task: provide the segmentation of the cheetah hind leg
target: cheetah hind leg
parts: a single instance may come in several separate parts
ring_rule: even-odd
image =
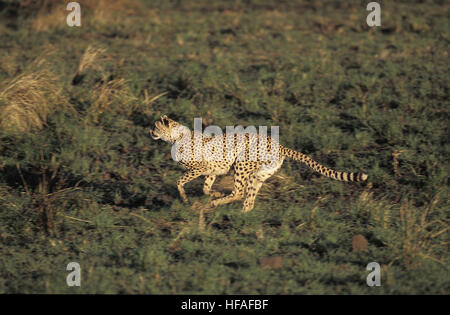
[[[244,194],[244,190],[242,189],[237,190],[235,189],[228,195],[224,197],[217,199],[216,199],[209,203],[208,208],[215,208],[218,206],[230,203],[243,198]]]
[[[224,194],[218,191],[215,191],[211,189],[214,182],[216,178],[216,175],[209,175],[207,176],[206,176],[204,184],[203,189],[204,194],[213,197],[223,197],[224,195]]]
[[[247,212],[251,211],[254,207],[255,200],[258,193],[264,182],[279,170],[283,163],[284,159],[282,159],[276,167],[270,169],[264,168],[261,169],[249,178],[246,190],[246,196],[244,201],[243,206],[242,212]]]
[[[250,175],[254,170],[254,165],[247,166],[246,168],[240,167],[240,163],[235,164],[234,188],[232,192],[228,195],[224,197],[217,199],[213,200],[209,205],[210,207],[214,208],[218,206],[230,203],[244,198],[245,191],[247,186]]]

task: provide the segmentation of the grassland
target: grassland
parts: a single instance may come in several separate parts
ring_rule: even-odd
[[[301,294],[449,294],[449,111],[449,5],[442,1],[381,1],[382,27],[369,28],[366,23],[366,1],[167,1],[81,1],[82,27],[68,27],[65,22],[67,12],[60,1],[0,1],[0,293]],[[308,154],[319,162],[339,170],[366,172],[370,176],[366,185],[338,182],[318,175],[297,162],[286,162],[281,171],[264,185],[252,212],[242,215],[240,202],[223,206],[206,215],[204,228],[199,224],[198,203],[207,203],[199,180],[185,186],[195,206],[182,204],[174,182],[183,172],[170,157],[170,146],[150,139],[147,129],[164,113],[192,127],[193,117],[202,117],[205,125],[280,125],[280,143]],[[72,261],[80,263],[82,272],[81,288],[66,286],[66,265]],[[374,260],[382,266],[381,287],[366,286],[367,265]],[[227,191],[228,176],[217,183],[217,189]]]

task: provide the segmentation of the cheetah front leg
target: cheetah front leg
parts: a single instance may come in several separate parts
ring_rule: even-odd
[[[246,192],[246,196],[243,205],[242,212],[247,212],[251,211],[254,207],[255,200],[258,193],[260,189],[264,182],[280,169],[283,163],[284,159],[283,157],[278,163],[276,167],[272,168],[263,167],[249,178],[247,187]]]
[[[204,194],[213,197],[220,197],[224,196],[224,194],[220,192],[212,190],[212,186],[216,178],[216,175],[210,175],[206,176],[204,184],[203,189]]]
[[[184,190],[183,186],[187,183],[198,177],[202,175],[201,171],[195,170],[191,170],[183,175],[177,182],[177,187],[180,194],[180,195],[185,203],[188,203],[188,199]]]

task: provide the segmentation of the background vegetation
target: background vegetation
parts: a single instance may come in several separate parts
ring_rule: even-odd
[[[443,1],[381,1],[382,27],[367,27],[367,1],[271,1],[267,0],[179,1],[81,1],[82,27],[67,27],[65,1],[0,1],[0,293],[329,294],[449,293],[449,97],[449,4]],[[192,127],[193,117],[203,117],[204,125],[279,125],[281,142],[337,170],[364,171],[370,176],[367,185],[339,182],[319,176],[297,162],[286,162],[282,170],[264,186],[252,212],[242,215],[240,202],[224,206],[206,215],[204,224],[199,222],[198,205],[209,201],[202,193],[199,179],[185,187],[195,206],[182,204],[174,182],[183,172],[170,157],[170,145],[151,140],[147,131],[163,113]],[[81,287],[67,287],[65,268],[70,261],[80,262],[82,273]],[[374,260],[382,266],[381,287],[366,286],[366,265]],[[229,176],[217,183],[220,190],[229,190]]]

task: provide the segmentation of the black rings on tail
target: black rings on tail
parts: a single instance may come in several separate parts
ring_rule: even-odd
[[[304,163],[317,172],[325,176],[332,178],[336,180],[345,181],[351,181],[358,182],[367,180],[368,176],[367,174],[363,173],[339,172],[326,167],[311,159],[309,156],[288,148],[279,146],[283,155],[293,159]]]

